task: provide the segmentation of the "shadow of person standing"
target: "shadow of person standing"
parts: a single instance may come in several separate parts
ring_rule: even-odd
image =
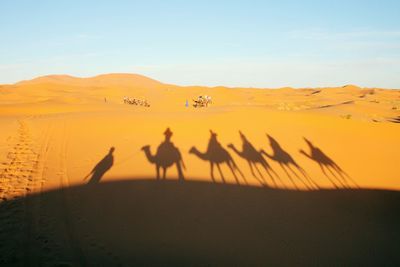
[[[84,179],[85,180],[91,176],[88,182],[88,184],[95,184],[99,183],[101,179],[108,170],[113,166],[114,160],[113,152],[115,151],[115,147],[111,147],[107,155],[99,162],[96,165],[93,169]]]

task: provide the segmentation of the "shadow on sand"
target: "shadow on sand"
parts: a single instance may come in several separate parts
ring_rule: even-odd
[[[346,187],[350,188],[349,181],[358,188],[359,187],[355,182],[345,171],[329,157],[319,148],[314,145],[311,141],[306,138],[303,138],[307,144],[309,148],[309,155],[303,150],[299,150],[299,152],[308,158],[316,162],[320,167],[323,173],[337,189],[339,186],[334,182],[334,178],[342,187]],[[331,173],[332,177],[327,174],[326,169]]]
[[[242,151],[239,151],[232,143],[227,146],[234,151],[237,155],[247,161],[251,172],[254,178],[258,180],[262,185],[267,186],[267,184],[264,177],[259,169],[257,165],[261,165],[272,181],[276,188],[277,184],[274,177],[280,180],[280,178],[267,162],[263,156],[261,152],[257,151],[254,146],[250,143],[245,135],[240,131],[239,132],[242,142]],[[259,178],[254,171],[254,167],[257,171]],[[281,182],[285,188],[285,186],[282,181]]]
[[[400,205],[400,192],[379,190],[344,190],[294,191],[201,182],[157,181],[142,176],[142,180],[98,183],[92,186],[81,186],[61,189],[6,202],[0,203],[0,265],[5,266],[117,266],[337,266],[400,266],[400,256],[398,252],[400,216],[398,209]]]
[[[186,169],[179,149],[171,142],[171,138],[173,134],[171,130],[168,127],[164,133],[166,139],[158,146],[156,154],[154,155],[151,154],[150,147],[149,145],[143,146],[142,148],[148,161],[152,164],[156,164],[156,175],[157,179],[160,179],[160,167],[163,171],[163,179],[166,179],[166,173],[168,168],[175,164],[177,168],[178,175],[178,179],[183,182],[184,176],[182,169]]]
[[[114,158],[113,153],[116,149],[113,147],[111,147],[107,155],[99,162],[96,165],[92,170],[84,179],[85,180],[89,178],[88,184],[94,184],[99,183],[101,179],[108,170],[113,166],[114,162]]]
[[[210,161],[210,166],[211,178],[213,182],[216,182],[214,175],[214,165],[216,165],[221,177],[223,183],[226,183],[225,177],[220,167],[220,164],[224,163],[228,166],[232,173],[235,179],[237,184],[240,184],[236,172],[240,174],[246,184],[248,184],[244,176],[227,150],[218,142],[217,138],[217,134],[210,129],[210,138],[208,144],[207,149],[205,153],[200,152],[197,148],[193,146],[189,151],[189,153],[193,154],[205,161]]]
[[[313,189],[313,187],[318,189],[319,187],[307,174],[303,168],[297,164],[297,163],[290,154],[283,149],[277,141],[271,136],[267,134],[272,150],[273,150],[272,155],[269,154],[263,150],[259,151],[264,155],[265,155],[272,160],[278,162],[281,167],[284,171],[295,187],[295,188],[299,189],[297,185],[290,174],[291,173],[301,181],[308,189]],[[301,176],[297,173],[298,171],[301,175]],[[308,182],[306,184],[305,180]]]

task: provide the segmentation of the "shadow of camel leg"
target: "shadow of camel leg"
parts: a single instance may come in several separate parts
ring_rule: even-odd
[[[335,163],[334,163],[331,165],[341,176],[346,175],[344,176],[349,177],[349,175],[339,167],[340,166]]]
[[[245,180],[245,178],[243,174],[239,168],[238,167],[236,163],[234,163],[236,162],[232,160],[233,168],[234,166],[235,170],[237,170],[241,177]]]
[[[347,179],[351,181],[351,183],[355,185],[357,189],[358,188],[359,189],[360,187],[351,177],[336,164],[333,164],[333,168],[338,172],[340,176],[344,179],[347,177]],[[351,188],[351,187],[348,182],[349,188]]]
[[[271,173],[277,178],[285,189],[287,189],[287,186],[286,185],[278,174],[269,166],[268,166],[266,162],[263,162],[263,165],[267,173],[272,177]],[[275,180],[272,178],[272,181],[273,179],[275,184],[276,184]]]
[[[254,170],[251,162],[249,160],[248,163],[252,174],[253,176],[253,177],[257,178],[254,172]]]
[[[243,179],[246,185],[248,185],[248,181],[247,180],[243,175]]]
[[[332,170],[329,166],[326,166],[326,167],[328,170],[339,183],[340,183],[343,188],[346,188],[346,185],[342,182],[340,178],[338,177],[337,176]]]
[[[232,162],[233,164],[234,170],[237,170],[243,179],[246,185],[248,185],[248,182],[246,178],[238,167],[234,161]]]
[[[178,177],[179,181],[184,181],[184,177],[181,165],[178,161],[176,164],[178,173]]]
[[[211,178],[214,183],[216,182],[214,175],[214,163],[210,162],[210,166]]]
[[[320,187],[311,177],[307,176],[305,176],[306,178],[310,183],[311,184],[317,189],[320,189]]]
[[[258,178],[259,177],[254,177],[261,185],[265,187],[269,187],[269,186],[265,181],[264,179],[264,181]]]
[[[230,161],[227,161],[227,164],[233,175],[235,179],[237,184],[240,185],[239,181],[235,173],[233,167],[232,169],[232,165]]]
[[[289,169],[294,175],[295,176],[304,184],[307,189],[311,189],[311,187],[306,183],[305,182],[292,168],[290,165],[287,166]]]
[[[265,185],[267,183],[266,180],[259,169],[257,165],[257,163],[253,163],[260,176],[260,180],[262,180]],[[274,184],[275,184],[275,182],[273,178],[271,178]],[[262,165],[263,167],[263,163],[259,163]],[[267,174],[271,177],[269,173]]]
[[[347,188],[351,188],[346,178],[340,170],[341,169],[337,169],[335,165],[331,165],[327,167],[330,168],[337,173],[337,174],[341,179],[343,183]]]
[[[158,181],[160,178],[160,166],[158,165],[156,165],[156,177]]]
[[[256,163],[254,163],[254,166],[260,176],[260,178],[264,179],[264,178],[258,167]]]
[[[296,164],[295,166],[311,186],[312,188],[313,186],[317,189],[320,189],[319,185],[311,178],[303,168]]]
[[[345,174],[347,178],[348,179],[355,185],[357,189],[358,189],[362,188],[349,176],[345,173]],[[350,186],[349,186],[350,188],[352,187]]]
[[[276,189],[277,185],[276,180],[274,178],[271,174],[269,170],[267,169],[265,169],[268,176],[269,176],[273,183]]]
[[[320,164],[319,165],[323,173],[329,180],[334,186],[337,190],[339,187],[327,174],[325,170],[325,169],[324,165]]]
[[[226,183],[224,176],[222,172],[219,164],[217,162],[216,166],[217,164],[217,168],[219,172],[223,183]]]
[[[282,163],[280,163],[281,168],[282,168],[288,177],[291,181],[293,185],[294,185],[297,190],[299,189],[297,185],[292,178]]]

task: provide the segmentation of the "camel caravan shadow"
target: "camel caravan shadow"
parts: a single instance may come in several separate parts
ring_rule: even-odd
[[[156,154],[152,155],[150,150],[150,146],[148,145],[143,146],[142,149],[144,152],[147,159],[151,164],[155,164],[156,168],[156,176],[158,181],[160,178],[160,167],[163,171],[163,179],[166,179],[166,174],[168,168],[175,164],[177,168],[178,174],[178,179],[183,182],[184,176],[182,168],[186,170],[185,164],[184,164],[180,150],[171,142],[171,138],[173,134],[171,130],[168,127],[164,133],[166,139],[158,146]]]
[[[275,188],[288,188],[284,182],[283,177],[274,170],[268,160],[277,163],[281,168],[296,190],[300,189],[298,182],[302,183],[307,190],[317,190],[321,188],[283,147],[279,143],[275,138],[266,133],[269,143],[271,154],[264,149],[257,149],[241,131],[238,132],[242,143],[240,151],[232,142],[226,146],[248,163],[251,175],[258,181],[261,186]],[[238,185],[243,184],[249,185],[246,177],[242,172],[227,149],[225,149],[217,139],[217,134],[210,129],[210,136],[205,153],[200,151],[194,146],[190,148],[189,153],[194,155],[201,159],[210,163],[210,175],[212,182],[217,182],[215,175],[215,165],[217,169],[222,183],[226,183],[226,176],[221,169],[221,165],[225,164],[229,169]],[[167,170],[175,164],[178,174],[178,178],[181,182],[185,180],[183,172],[186,168],[180,150],[170,141],[173,134],[169,127],[164,132],[165,139],[158,147],[155,155],[151,154],[150,146],[146,145],[141,148],[150,164],[155,164],[156,172],[156,179],[160,181],[160,167],[162,170],[162,180],[166,179]],[[322,172],[329,180],[335,188],[352,188],[352,186],[359,187],[355,181],[337,164],[320,149],[314,146],[308,139],[304,138],[310,149],[309,155],[302,148],[298,152],[315,162],[320,166]],[[94,175],[93,181],[99,181],[104,172],[100,175]],[[269,181],[264,177],[263,172],[267,174]],[[328,175],[327,171],[332,174]]]
[[[208,144],[207,149],[205,153],[201,152],[194,146],[189,150],[189,153],[193,154],[205,161],[210,161],[210,172],[212,181],[216,182],[214,174],[214,165],[216,165],[221,177],[223,183],[226,183],[225,177],[221,169],[220,164],[227,164],[233,175],[235,179],[237,184],[240,184],[239,180],[237,176],[236,172],[240,174],[246,185],[247,181],[243,174],[240,170],[230,154],[217,140],[217,134],[210,129],[210,138]]]
[[[254,178],[258,180],[262,186],[268,186],[265,179],[257,165],[261,165],[272,181],[276,188],[277,184],[274,177],[281,180],[277,173],[274,171],[265,159],[260,151],[257,151],[254,146],[250,143],[245,135],[240,131],[239,132],[242,142],[242,151],[240,151],[231,143],[227,146],[231,149],[240,157],[247,161],[251,172]],[[254,168],[256,169],[259,176],[255,175]],[[285,186],[282,181],[281,182],[285,188]]]
[[[272,155],[268,154],[264,149],[259,152],[266,156],[272,160],[278,163],[283,170],[291,181],[297,190],[298,188],[297,184],[294,181],[292,175],[293,175],[300,181],[304,184],[307,189],[312,189],[314,188],[319,189],[319,186],[310,178],[306,172],[293,158],[289,153],[285,151],[277,141],[271,136],[267,134],[271,148],[272,148]]]

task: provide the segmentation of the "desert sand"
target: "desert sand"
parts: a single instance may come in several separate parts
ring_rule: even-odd
[[[395,250],[395,242],[400,240],[398,211],[400,183],[400,89],[360,88],[352,84],[336,88],[281,88],[277,89],[182,86],[167,84],[139,75],[127,74],[108,74],[89,78],[80,78],[63,75],[46,76],[10,85],[0,85],[0,241],[0,265],[65,266],[200,265],[279,265],[370,264],[385,261],[389,265],[400,263]],[[212,96],[213,103],[208,108],[195,108],[190,105],[199,94]],[[123,96],[146,99],[151,107],[123,104]],[[157,180],[156,165],[175,164],[168,168],[164,180],[162,167]],[[215,163],[212,171],[210,161]]]

